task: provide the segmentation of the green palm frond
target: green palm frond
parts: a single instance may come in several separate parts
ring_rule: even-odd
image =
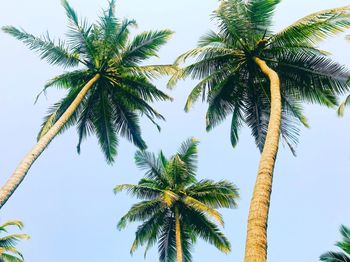
[[[73,67],[78,65],[80,61],[79,58],[79,53],[71,53],[67,47],[65,42],[61,40],[55,41],[51,39],[48,33],[42,37],[36,37],[28,33],[23,30],[18,29],[12,26],[6,26],[1,29],[5,32],[11,35],[17,39],[21,41],[31,49],[38,52],[41,59],[47,60],[50,64],[63,66],[66,67]]]
[[[236,201],[239,197],[238,189],[236,188],[234,184],[230,182],[225,180],[217,182],[210,180],[202,180],[186,189],[188,190],[190,196],[198,200],[204,204],[212,208],[233,208],[238,206]]]
[[[114,193],[118,193],[125,190],[130,194],[137,197],[141,199],[154,199],[163,195],[161,194],[163,190],[164,189],[159,188],[159,186],[155,183],[144,183],[145,178],[141,181],[140,181],[139,185],[135,185],[127,184],[119,185],[114,188]]]
[[[219,224],[223,226],[224,224],[222,216],[219,212],[205,204],[192,197],[191,197],[188,196],[183,198],[183,202],[189,207],[190,207],[198,211],[199,212],[206,214],[206,215],[214,220],[216,220]]]
[[[176,260],[176,251],[175,230],[175,220],[173,216],[167,216],[163,223],[159,236],[158,244],[159,260],[161,262],[175,262]]]
[[[184,142],[182,143],[178,152],[182,161],[186,164],[186,172],[187,172],[189,176],[194,176],[196,172],[197,168],[198,149],[197,148],[199,141],[195,138],[191,137],[193,138],[188,139]]]
[[[157,234],[160,229],[161,223],[164,219],[166,215],[166,211],[162,211],[164,212],[160,212],[154,216],[145,221],[142,225],[139,226],[135,234],[135,239],[131,248],[130,253],[134,253],[137,248],[145,244],[151,239],[153,239],[156,234],[157,237]]]
[[[152,153],[145,151],[137,151],[134,158],[135,160],[136,165],[141,169],[146,171],[145,176],[152,179],[160,179],[164,176],[162,174],[163,172],[163,168],[164,168],[159,158],[155,158],[157,157]]]
[[[136,35],[127,47],[125,52],[122,58],[123,63],[126,65],[132,66],[142,61],[152,57],[156,57],[158,52],[159,48],[167,42],[170,38],[173,32],[169,30],[161,30],[159,31],[152,31],[146,32]]]
[[[193,232],[204,240],[212,244],[221,251],[225,253],[229,253],[231,249],[230,244],[228,240],[214,223],[209,220],[205,215],[197,211],[193,210],[188,210],[185,214],[183,219],[184,223],[191,225]]]
[[[271,44],[279,46],[299,44],[308,43],[312,45],[318,44],[321,41],[328,37],[333,36],[339,33],[343,32],[350,27],[350,6],[343,6],[345,7],[335,8],[329,9],[314,13],[299,20],[294,23],[280,32],[274,35],[271,40]]]
[[[91,32],[92,26],[88,24],[87,19],[79,19],[79,18],[76,12],[70,5],[67,0],[62,0],[62,5],[66,11],[66,14],[69,22],[67,35],[69,40],[68,42],[72,49],[79,53],[84,60],[84,64],[92,64],[94,61],[93,54],[95,54],[96,50],[94,47],[92,39],[88,36]]]
[[[165,208],[164,204],[158,199],[153,200],[143,201],[132,206],[125,216],[123,216],[120,220],[117,225],[118,229],[122,229],[125,228],[126,224],[132,222],[145,220],[149,218],[154,215],[154,214],[163,208]]]
[[[220,33],[224,36],[225,42],[230,43],[231,46],[246,50],[249,50],[249,46],[253,40],[254,34],[251,34],[252,24],[249,16],[249,12],[247,6],[245,2],[240,0],[233,0],[231,1],[222,1],[218,9],[214,12],[213,17],[216,19]]]
[[[112,120],[111,114],[113,113],[112,107],[108,97],[106,93],[102,92],[101,91],[100,96],[97,101],[95,106],[97,110],[92,112],[93,116],[93,125],[97,135],[101,148],[105,155],[106,159],[108,163],[113,163],[114,158],[117,153],[116,148],[118,144],[118,139],[116,133],[116,128]]]
[[[253,27],[254,32],[259,35],[263,35],[272,32],[267,32],[268,29],[272,27],[272,20],[273,14],[277,5],[282,1],[280,0],[271,0],[267,1],[255,0],[250,0],[248,3],[248,16],[250,20]]]
[[[236,105],[234,105],[234,108],[231,121],[231,125],[230,136],[231,144],[234,148],[238,144],[239,136],[239,129],[241,128],[242,124],[242,120],[243,118],[239,103],[238,100]]]

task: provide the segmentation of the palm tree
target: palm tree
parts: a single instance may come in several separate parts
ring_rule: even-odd
[[[182,55],[176,60],[176,64],[185,63],[189,58],[193,62],[173,76],[169,83],[169,87],[173,87],[177,80],[190,76],[201,81],[192,89],[185,106],[186,112],[200,96],[209,103],[206,115],[207,131],[211,130],[231,114],[231,126],[230,135],[233,148],[237,145],[240,129],[244,123],[249,126],[257,146],[261,152],[259,168],[250,208],[248,220],[245,258],[245,262],[257,262],[266,261],[267,253],[267,225],[274,166],[281,136],[294,154],[294,148],[297,143],[300,123],[308,127],[307,121],[302,111],[302,102],[316,103],[333,108],[337,102],[336,96],[347,91],[350,87],[345,83],[350,73],[344,67],[330,59],[324,51],[318,49],[315,45],[327,37],[332,36],[350,27],[349,6],[321,11],[307,16],[276,34],[271,31],[272,15],[279,0],[222,0],[219,7],[214,13],[213,17],[217,22],[218,32],[210,31],[199,40],[198,46]]]
[[[342,249],[344,253],[340,252],[333,252],[331,251],[324,254],[320,256],[320,261],[331,262],[350,262],[350,229],[343,225],[340,227],[340,231],[344,239],[340,242],[336,242],[336,246]]]
[[[16,244],[21,240],[27,240],[31,237],[25,234],[11,234],[2,237],[1,235],[0,240],[0,262],[20,262],[24,261],[23,255],[15,248]],[[12,220],[4,223],[5,224],[0,225],[0,233],[6,233],[7,231],[7,227],[12,226],[16,226],[20,229],[24,228],[23,227],[23,223],[20,221],[16,220]]]
[[[189,139],[183,143],[179,151],[168,159],[160,152],[158,156],[144,151],[138,151],[135,156],[136,165],[140,168],[145,170],[145,178],[141,179],[137,185],[125,184],[119,185],[114,189],[116,193],[125,190],[143,201],[136,204],[123,216],[118,224],[119,229],[124,228],[128,222],[140,221],[144,222],[137,228],[135,240],[131,249],[132,254],[140,245],[146,245],[145,256],[148,249],[158,241],[158,249],[161,261],[192,262],[190,249],[194,242],[199,237],[212,244],[221,251],[227,254],[230,250],[230,243],[213,220],[223,226],[223,218],[216,208],[231,208],[236,207],[236,201],[238,197],[238,190],[231,182],[225,181],[215,182],[208,179],[197,181],[196,177],[197,159],[197,146],[198,142],[194,139]]]
[[[146,149],[146,144],[142,138],[139,123],[139,115],[145,115],[159,128],[154,119],[164,119],[161,115],[148,104],[156,100],[167,100],[172,99],[153,85],[150,80],[164,74],[174,73],[174,65],[139,65],[149,58],[157,56],[158,49],[167,42],[173,32],[166,30],[143,32],[130,39],[129,34],[129,28],[136,25],[135,20],[120,20],[115,17],[115,7],[114,0],[109,1],[109,8],[104,11],[98,22],[90,25],[86,20],[79,20],[77,14],[65,0],[62,3],[66,11],[69,22],[68,41],[59,40],[54,42],[48,34],[42,37],[34,36],[20,29],[10,26],[3,27],[4,31],[25,43],[31,49],[37,51],[42,59],[46,59],[50,64],[57,65],[67,68],[80,66],[78,69],[65,73],[54,78],[47,83],[44,90],[52,86],[65,89],[69,92],[65,97],[50,108],[38,136],[38,142],[22,160],[10,178],[0,190],[0,208],[2,207],[24,178],[30,167],[57,134],[73,125],[77,125],[79,140],[77,149],[80,153],[80,146],[83,139],[90,134],[96,134],[108,163],[112,163],[117,153],[118,134],[125,137],[141,149]]]

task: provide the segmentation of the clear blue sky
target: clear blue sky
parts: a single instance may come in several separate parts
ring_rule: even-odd
[[[129,253],[136,225],[119,232],[116,228],[117,221],[136,200],[124,194],[115,196],[111,190],[116,184],[137,182],[143,174],[134,167],[133,156],[136,148],[125,140],[120,143],[118,160],[114,166],[107,166],[94,137],[84,142],[80,157],[76,152],[77,137],[74,128],[56,138],[31,169],[26,179],[0,213],[0,221],[17,218],[26,222],[25,232],[31,235],[32,239],[20,245],[27,262],[95,261],[143,261],[143,250],[139,250],[132,258]],[[281,145],[276,167],[268,231],[269,245],[269,262],[317,261],[320,254],[332,248],[334,243],[339,237],[338,228],[341,222],[350,226],[349,194],[350,176],[350,109],[344,119],[337,118],[335,111],[314,106],[306,106],[306,113],[312,128],[302,131],[297,159],[293,157],[287,149]],[[224,231],[232,243],[232,254],[223,255],[213,247],[203,242],[196,244],[193,261],[243,261],[246,223],[251,193],[255,178],[259,155],[247,127],[243,130],[238,148],[232,150],[229,140],[229,121],[207,134],[204,119],[205,105],[199,104],[187,115],[182,109],[187,95],[195,82],[188,80],[179,84],[176,90],[169,92],[176,100],[172,103],[162,103],[155,105],[167,118],[160,133],[146,121],[142,121],[143,134],[151,151],[164,150],[168,155],[173,153],[182,141],[191,136],[197,137],[201,142],[199,149],[199,178],[230,179],[240,188],[241,196],[238,209],[223,211],[226,224]],[[0,91],[0,146],[1,150],[0,167],[0,184],[4,182],[22,157],[35,142],[36,135],[47,107],[64,95],[61,91],[52,90],[34,106],[35,97],[47,80],[63,70],[48,65],[20,43],[4,33],[0,33],[0,70],[1,74]],[[195,46],[199,36],[214,26],[208,17],[217,5],[217,1],[201,0],[180,0],[176,1],[160,0],[118,0],[117,5],[118,16],[137,19],[139,30],[170,28],[176,32],[172,40],[161,50],[159,59],[150,62],[171,63],[179,54]],[[0,24],[20,26],[34,34],[40,34],[48,30],[52,36],[63,36],[66,29],[66,18],[59,0],[36,0],[26,1],[12,0],[1,3]],[[310,13],[321,9],[349,4],[343,0],[284,0],[278,7],[275,17],[276,31]],[[350,65],[350,43],[339,37],[325,43],[322,47],[332,52],[339,62]],[[105,0],[70,0],[80,14],[93,20],[107,4]],[[157,261],[157,252],[155,247],[150,252],[146,261]],[[166,79],[155,82],[164,91]]]

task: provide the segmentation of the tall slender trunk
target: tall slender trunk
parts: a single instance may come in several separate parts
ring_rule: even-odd
[[[253,58],[262,71],[270,80],[271,104],[269,121],[265,143],[261,156],[255,185],[251,201],[248,219],[246,245],[244,262],[265,262],[267,258],[267,226],[271,192],[272,188],[274,166],[279,144],[282,106],[281,104],[280,83],[278,74],[273,70],[262,60],[258,58]]]
[[[181,234],[180,219],[179,210],[177,206],[175,208],[175,220],[176,226],[175,230],[176,238],[176,262],[182,262],[183,260],[183,255],[181,238]]]
[[[50,128],[46,134],[41,137],[37,143],[25,156],[19,164],[11,176],[4,185],[0,188],[0,210],[23,180],[31,166],[44,150],[55,136],[56,136],[64,125],[69,119],[78,107],[85,96],[87,92],[100,77],[100,74],[96,74],[82,89],[78,94],[71,104],[54,125]]]

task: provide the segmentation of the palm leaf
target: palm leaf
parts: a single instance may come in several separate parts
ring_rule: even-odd
[[[48,34],[42,37],[36,37],[28,33],[23,30],[18,29],[12,26],[6,26],[1,29],[5,32],[13,36],[17,39],[21,41],[31,49],[38,52],[41,59],[47,60],[50,64],[63,66],[64,68],[77,66],[80,62],[78,53],[71,53],[67,47],[65,42],[61,40],[58,40],[57,43],[53,40],[52,40]]]
[[[122,60],[125,65],[135,65],[142,61],[151,57],[157,56],[157,53],[160,47],[166,43],[169,39],[173,32],[169,30],[162,30],[158,31],[151,31],[142,33],[136,36],[128,46],[123,56]]]
[[[350,258],[345,255],[345,254],[334,252],[329,252],[322,255],[321,255],[320,259],[321,261],[330,262],[350,262]]]
[[[341,32],[342,32],[350,27],[350,6],[343,6],[345,7],[335,8],[329,9],[314,13],[299,20],[291,25],[280,32],[274,35],[270,41],[274,45],[281,46],[291,44],[309,43],[313,45],[317,44],[321,41],[328,37],[333,36]]]

